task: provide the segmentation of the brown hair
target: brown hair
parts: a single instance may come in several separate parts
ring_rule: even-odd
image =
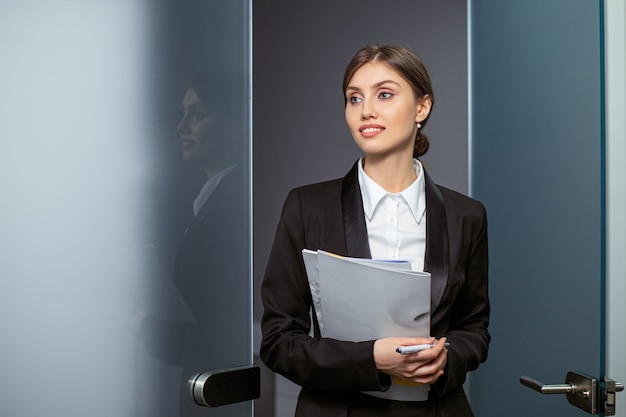
[[[400,74],[409,84],[418,99],[423,99],[427,94],[431,101],[431,113],[434,105],[434,95],[432,87],[430,75],[426,67],[417,55],[412,51],[404,47],[393,45],[384,45],[372,44],[361,48],[352,58],[347,66],[344,74],[343,83],[344,104],[347,105],[347,98],[345,94],[348,84],[357,70],[365,64],[372,62],[381,62],[388,65]],[[414,157],[418,158],[426,153],[429,147],[429,141],[427,136],[421,132],[430,117],[430,113],[421,123],[422,128],[418,129],[414,147]]]
[[[245,93],[245,80],[243,75],[239,71],[233,70],[211,69],[205,69],[195,74],[186,87],[192,89],[198,96],[204,105],[216,112],[221,113],[234,120],[242,120],[244,117],[244,111],[247,100]]]

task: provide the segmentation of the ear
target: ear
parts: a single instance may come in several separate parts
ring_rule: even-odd
[[[424,95],[417,105],[416,112],[415,122],[417,123],[421,122],[426,119],[429,115],[431,110],[432,104],[432,98],[428,95]]]

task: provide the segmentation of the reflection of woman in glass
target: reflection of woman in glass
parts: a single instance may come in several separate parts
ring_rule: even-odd
[[[177,128],[180,137],[182,157],[187,161],[197,163],[201,166],[208,180],[203,190],[194,204],[194,211],[196,215],[210,194],[207,189],[212,190],[235,165],[241,159],[243,130],[241,119],[238,115],[242,112],[243,103],[233,94],[237,89],[234,84],[243,80],[233,80],[230,84],[223,74],[210,76],[203,73],[195,78],[186,92],[182,102],[183,116]],[[227,86],[229,91],[225,91]]]
[[[418,158],[427,153],[429,142],[423,131],[435,101],[428,72],[414,52],[401,47],[372,45],[363,48],[352,58],[344,74],[345,119],[355,141],[364,154],[344,178],[297,188],[287,196],[268,263],[261,293],[264,306],[262,325],[263,337],[260,354],[267,366],[302,386],[296,416],[355,417],[393,416],[414,417],[467,417],[473,415],[462,387],[468,371],[475,369],[486,357],[490,338],[487,327],[489,321],[487,227],[485,210],[479,202],[435,184],[424,169]],[[412,337],[391,337],[355,342],[321,337],[301,254],[304,248],[363,258],[408,259],[414,270],[431,272],[431,334]],[[409,391],[415,395],[410,399],[393,393],[397,385],[426,384],[430,389]],[[405,355],[398,354],[397,347],[414,344],[432,344],[432,348]]]
[[[232,343],[242,339],[242,329],[247,328],[249,307],[247,182],[240,162],[243,158],[243,138],[242,116],[247,102],[243,93],[244,78],[216,71],[196,76],[182,99],[183,115],[178,127],[182,156],[185,160],[198,165],[208,178],[193,204],[194,216],[178,248],[172,272],[172,281],[179,294],[179,305],[171,306],[172,313],[179,311],[181,306],[189,312],[190,319],[183,320],[176,318],[165,319],[149,316],[142,321],[141,328],[147,348],[152,355],[165,362],[182,368],[179,397],[181,416],[224,416],[233,415],[232,405],[208,410],[195,404],[190,395],[189,381],[199,373],[242,365],[249,362],[249,343]]]

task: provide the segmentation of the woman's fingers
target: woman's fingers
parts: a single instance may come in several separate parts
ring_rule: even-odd
[[[420,383],[429,384],[434,382],[442,375],[447,362],[447,350],[445,346],[446,339],[444,338],[437,340],[429,338],[386,338],[377,340],[374,345],[374,358],[378,369],[382,372],[405,379]],[[424,343],[433,345],[432,347],[413,353],[401,354],[396,351],[397,347]]]

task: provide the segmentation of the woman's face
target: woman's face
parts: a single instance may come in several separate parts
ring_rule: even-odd
[[[375,156],[386,156],[394,154],[408,154],[412,156],[415,138],[417,133],[417,123],[422,121],[427,117],[430,110],[430,99],[418,100],[409,83],[393,69],[385,63],[377,62],[370,62],[362,66],[354,73],[345,92],[347,100],[345,111],[345,118],[350,131],[356,143],[366,155]]]
[[[182,102],[183,112],[183,117],[177,128],[180,139],[180,143],[183,159],[187,161],[198,161],[205,163],[219,159],[225,145],[223,142],[229,139],[227,132],[227,124],[224,116],[207,107],[198,96],[196,92],[191,88],[187,90]]]

